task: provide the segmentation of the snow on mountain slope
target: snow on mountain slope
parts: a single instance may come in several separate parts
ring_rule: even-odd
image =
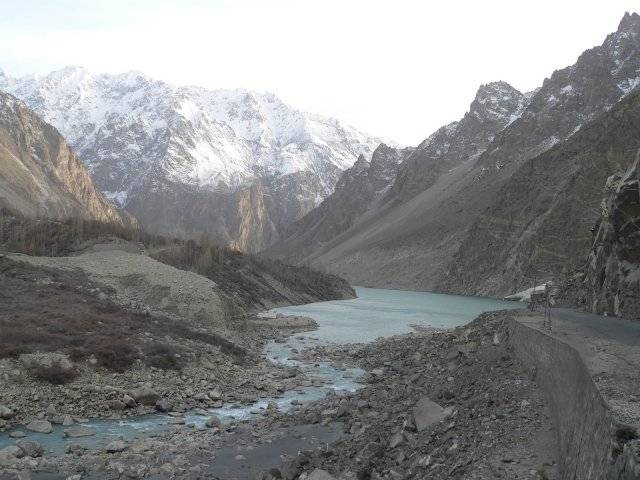
[[[44,76],[32,76],[16,79],[7,78],[0,87],[25,101],[48,121],[61,130],[80,153],[92,170],[98,170],[103,162],[113,160],[116,155],[143,158],[146,164],[168,153],[188,154],[191,158],[185,159],[191,168],[183,181],[214,186],[223,183],[233,188],[255,175],[292,173],[302,171],[314,171],[323,177],[330,176],[334,169],[343,170],[351,166],[360,154],[370,154],[380,141],[333,120],[291,109],[271,93],[258,93],[245,90],[208,90],[197,87],[175,87],[134,72],[117,75],[95,75],[80,67],[68,67]],[[164,142],[165,149],[153,148],[158,141]],[[333,182],[328,178],[322,178],[330,189]],[[126,159],[121,161],[120,170],[126,170]],[[173,173],[183,173],[177,168]],[[126,180],[121,186],[127,188]]]
[[[272,180],[289,175],[309,181],[310,174],[316,186],[298,205],[285,210],[295,213],[295,217],[275,222],[282,225],[295,220],[331,193],[342,171],[350,167],[362,153],[369,157],[380,141],[335,120],[299,111],[288,106],[273,94],[241,90],[208,90],[198,87],[176,87],[135,72],[113,75],[91,73],[80,67],[68,67],[43,76],[16,78],[0,75],[0,88],[22,99],[41,116],[60,130],[79,153],[99,187],[112,199],[136,215],[149,211],[143,198],[153,198],[144,189],[168,189],[170,185],[195,192],[224,192],[234,194],[260,180]],[[149,228],[173,234],[196,234],[219,229],[214,225],[200,225],[196,214],[193,225],[171,231],[156,227],[154,218],[139,218]],[[236,240],[233,232],[228,231],[217,240],[228,242]],[[295,181],[279,183],[296,186]],[[207,216],[208,223],[217,221]]]

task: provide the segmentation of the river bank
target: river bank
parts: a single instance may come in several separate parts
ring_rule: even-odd
[[[363,388],[354,393],[334,392],[311,404],[291,406],[290,412],[282,412],[273,404],[255,411],[252,420],[238,421],[206,429],[177,425],[156,436],[123,443],[121,451],[90,451],[77,449],[61,457],[40,459],[34,469],[92,478],[197,478],[277,478],[294,479],[320,468],[330,472],[337,478],[457,478],[493,479],[497,478],[558,479],[555,437],[545,402],[539,389],[509,350],[504,313],[485,314],[467,326],[448,330],[424,330],[364,344],[321,346],[301,352],[300,356],[313,361],[330,360],[340,369],[346,364],[356,365],[368,371],[361,381]],[[295,453],[281,446],[297,440],[299,447]],[[271,464],[265,466],[265,456],[271,459]],[[265,471],[255,476],[258,466]],[[333,433],[327,437],[327,426]]]

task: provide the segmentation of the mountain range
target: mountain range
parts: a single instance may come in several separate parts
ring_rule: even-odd
[[[611,174],[628,169],[640,144],[635,135],[640,126],[640,15],[627,13],[603,43],[582,53],[573,65],[553,72],[536,90],[523,93],[503,81],[481,85],[462,119],[439,128],[416,147],[402,148],[387,144],[333,120],[291,109],[275,96],[242,90],[208,90],[197,87],[175,87],[134,72],[120,75],[94,75],[79,67],[66,68],[48,75],[14,78],[0,74],[0,90],[11,92],[2,96],[4,164],[0,185],[3,200],[30,214],[44,212],[53,216],[80,215],[123,221],[123,213],[107,202],[89,178],[89,173],[106,197],[135,216],[149,231],[184,237],[202,236],[245,250],[318,267],[347,278],[352,284],[470,294],[503,295],[582,269],[593,243],[592,231],[599,218],[604,185]],[[70,140],[68,145],[55,128]]]
[[[364,200],[356,205],[341,185],[352,185],[358,173],[348,169],[334,192],[315,210],[288,228],[286,238],[266,250],[269,254],[325,268],[360,285],[476,294],[503,295],[556,277],[583,266],[591,245],[590,227],[598,220],[603,185],[610,174],[626,167],[635,155],[634,124],[638,101],[634,89],[640,82],[640,16],[626,13],[615,32],[607,36],[602,45],[583,52],[574,65],[555,71],[535,91],[523,94],[502,81],[482,86],[462,120],[443,126],[414,149],[385,153],[398,163],[397,172],[385,188],[386,193],[372,202],[356,188],[351,190]]]
[[[135,72],[116,75],[93,74],[80,67],[68,67],[43,76],[16,78],[0,73],[0,89],[17,96],[65,136],[83,161],[98,186],[108,198],[138,218],[146,230],[181,237],[198,237],[204,234],[216,241],[250,251],[257,251],[274,242],[288,224],[304,215],[332,192],[342,171],[351,166],[361,154],[369,155],[381,141],[337,121],[291,108],[274,95],[243,90],[208,90],[198,87],[176,87]]]

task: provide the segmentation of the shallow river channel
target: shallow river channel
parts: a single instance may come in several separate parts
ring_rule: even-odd
[[[187,424],[193,424],[195,428],[202,428],[207,418],[213,415],[219,416],[223,421],[247,419],[270,402],[276,402],[282,410],[288,410],[294,400],[305,403],[324,397],[329,390],[355,391],[360,385],[355,381],[363,372],[356,369],[337,370],[327,363],[308,363],[294,360],[295,352],[320,344],[370,342],[378,338],[411,332],[415,326],[446,328],[462,325],[469,322],[482,312],[494,310],[520,308],[522,304],[486,298],[449,295],[356,287],[357,299],[321,302],[304,305],[278,308],[265,312],[264,316],[273,316],[278,313],[307,316],[316,320],[320,326],[317,330],[292,336],[284,343],[271,342],[265,346],[264,354],[274,362],[298,366],[310,375],[323,378],[328,382],[322,387],[307,387],[287,392],[281,396],[264,398],[251,405],[225,405],[221,408],[208,410],[205,415],[190,413],[184,415]],[[27,433],[26,439],[39,442],[50,456],[64,453],[66,445],[72,443],[94,448],[103,446],[117,438],[131,439],[155,434],[170,428],[167,414],[154,414],[139,417],[93,420],[85,424],[95,429],[97,435],[77,438],[64,438],[62,426],[56,426],[53,433],[47,434]],[[5,432],[0,435],[0,449],[16,442]]]

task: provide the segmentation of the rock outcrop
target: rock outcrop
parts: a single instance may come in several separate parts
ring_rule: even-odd
[[[23,103],[11,95],[0,92],[0,206],[12,209],[26,215],[54,218],[79,217],[111,223],[133,225],[135,221],[106,200],[100,191],[96,189],[82,162],[59,132],[52,126],[45,122]]]
[[[607,197],[602,201],[602,216],[595,228],[594,242],[588,262],[585,282],[586,286],[587,307],[595,313],[615,315],[634,320],[640,320],[640,150],[634,164],[624,173],[610,176],[606,184]]]
[[[523,163],[507,182],[493,194],[493,200],[471,226],[465,240],[454,257],[447,277],[439,286],[446,291],[462,291],[468,293],[508,293],[521,290],[579,269],[583,266],[592,244],[591,228],[599,216],[603,185],[612,172],[626,169],[640,144],[636,133],[640,127],[640,91],[634,91],[613,108],[585,126],[568,140],[545,153]]]

